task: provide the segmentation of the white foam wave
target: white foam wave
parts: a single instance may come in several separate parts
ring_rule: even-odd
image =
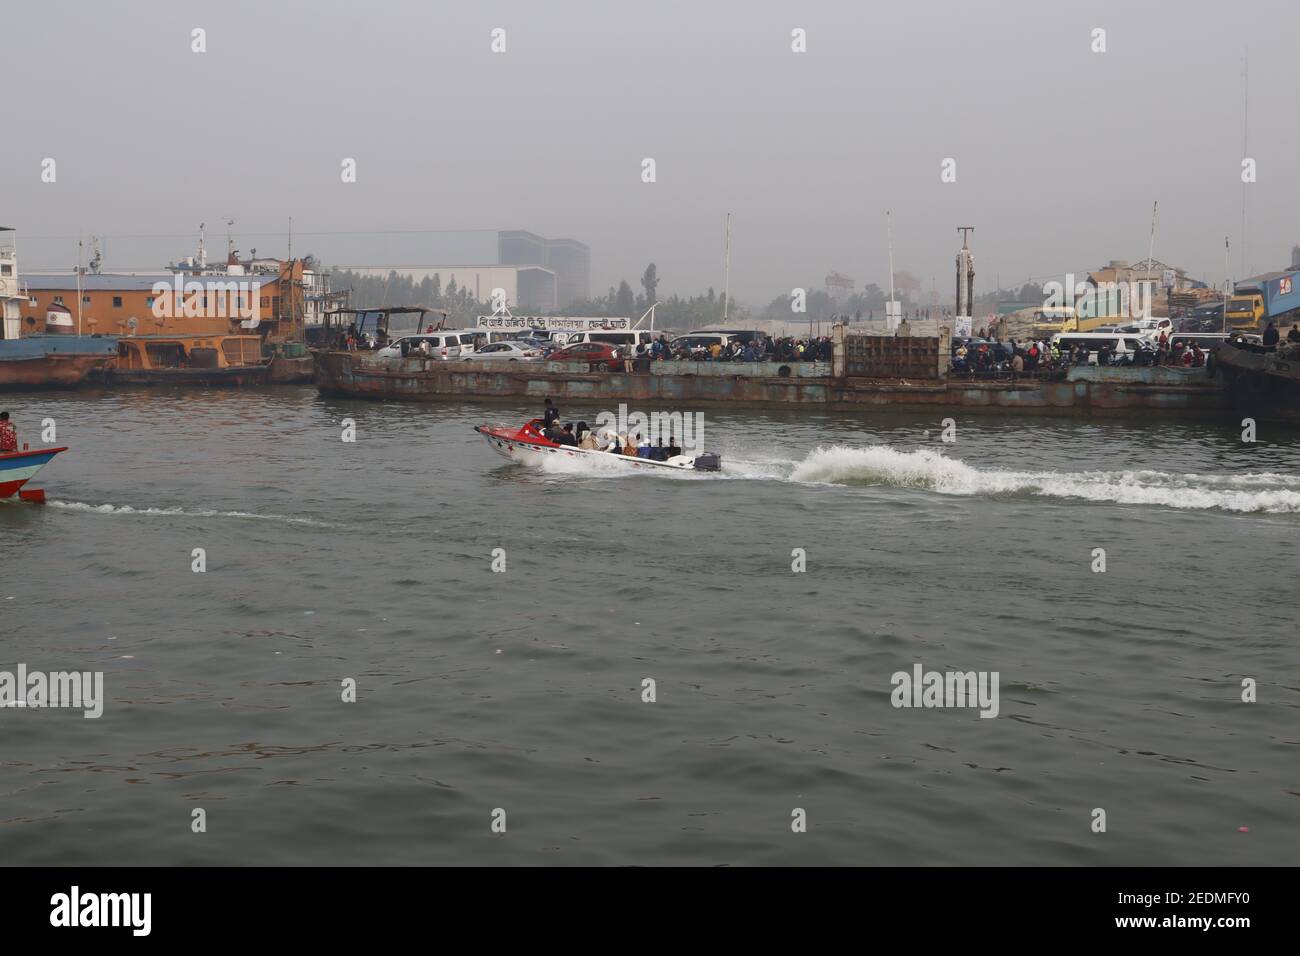
[[[331,527],[328,523],[306,518],[271,514],[262,514],[234,511],[223,511],[203,509],[191,510],[178,507],[159,508],[155,507],[138,508],[128,505],[101,504],[97,505],[81,502],[51,500],[46,503],[50,507],[87,513],[147,516],[180,516],[198,518],[229,518],[274,521],[318,527]]]
[[[1300,513],[1300,477],[1271,473],[1252,473],[1236,476],[1167,473],[1153,470],[1093,471],[1072,473],[999,470],[981,470],[932,450],[899,451],[888,446],[858,448],[837,446],[815,449],[788,476],[795,481],[831,484],[872,484],[923,489],[950,495],[992,495],[1018,493],[1116,503],[1157,505],[1185,509],[1218,509],[1235,512]]]

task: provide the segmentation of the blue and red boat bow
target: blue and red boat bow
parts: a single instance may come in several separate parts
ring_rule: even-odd
[[[44,502],[44,492],[37,489],[26,489],[22,487],[59,453],[66,451],[67,447],[55,447],[4,453],[0,453],[0,499],[10,498],[17,493],[22,500],[37,502]]]

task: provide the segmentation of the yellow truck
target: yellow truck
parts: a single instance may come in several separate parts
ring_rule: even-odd
[[[1260,275],[1237,283],[1225,309],[1225,318],[1230,329],[1245,332],[1262,332],[1270,322],[1276,323],[1279,328],[1288,323],[1300,321],[1300,270],[1288,270]]]
[[[1080,331],[1078,327],[1079,320],[1075,308],[1071,306],[1045,306],[1034,313],[1031,331],[1035,337],[1047,338],[1060,333]]]

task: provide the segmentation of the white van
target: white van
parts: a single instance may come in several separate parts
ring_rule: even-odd
[[[674,349],[682,345],[689,350],[700,348],[709,348],[715,343],[719,344],[724,350],[728,348],[735,335],[731,333],[719,332],[693,332],[671,340],[670,347]]]
[[[427,343],[430,358],[438,360],[450,360],[459,358],[462,353],[471,353],[474,349],[474,337],[472,332],[448,331],[436,331],[432,332],[406,335],[394,340],[376,353],[377,357],[386,358],[402,357],[403,352],[422,351],[422,347]]]
[[[1157,340],[1162,332],[1170,336],[1173,332],[1173,324],[1171,319],[1167,317],[1152,317],[1133,320],[1134,321],[1118,326],[1118,332],[1137,332]]]
[[[1110,351],[1113,357],[1131,357],[1142,348],[1153,350],[1157,347],[1154,339],[1144,334],[1133,332],[1071,332],[1054,334],[1052,340],[1063,352],[1067,352],[1075,345],[1082,344],[1089,350],[1088,363],[1095,365],[1097,353],[1103,345]]]

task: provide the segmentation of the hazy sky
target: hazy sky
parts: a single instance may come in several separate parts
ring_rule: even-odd
[[[207,221],[210,251],[224,252],[224,217],[234,217],[236,246],[283,256],[287,219],[293,216],[296,254],[314,251],[327,263],[361,266],[436,264],[441,247],[421,231],[522,228],[591,245],[593,294],[656,261],[663,294],[722,287],[723,214],[733,212],[732,293],[755,306],[836,269],[862,281],[888,282],[884,210],[893,209],[896,263],[951,298],[958,225],[974,225],[978,291],[1146,256],[1152,200],[1161,203],[1154,254],[1214,283],[1224,278],[1224,236],[1232,236],[1232,274],[1240,278],[1243,52],[1250,47],[1249,153],[1258,163],[1258,181],[1248,186],[1247,273],[1283,268],[1300,233],[1296,183],[1300,154],[1296,69],[1300,3],[1277,2],[868,2],[864,0],[597,2],[126,0],[120,3],[8,0],[1,9],[7,113],[0,144],[0,223],[18,226],[21,269],[71,268],[78,235],[106,234],[106,269],[152,268],[192,251],[199,221]],[[341,183],[342,158],[357,159],[357,183]],[[507,53],[491,53],[491,29],[506,29]],[[194,27],[207,30],[207,53],[190,52]],[[57,183],[40,182],[44,157],[57,160]],[[939,181],[944,157],[956,159],[957,182]],[[793,28],[807,30],[807,53],[791,52]],[[657,162],[657,183],[641,182],[642,158]],[[1106,53],[1089,49],[1095,27],[1106,29]]]

